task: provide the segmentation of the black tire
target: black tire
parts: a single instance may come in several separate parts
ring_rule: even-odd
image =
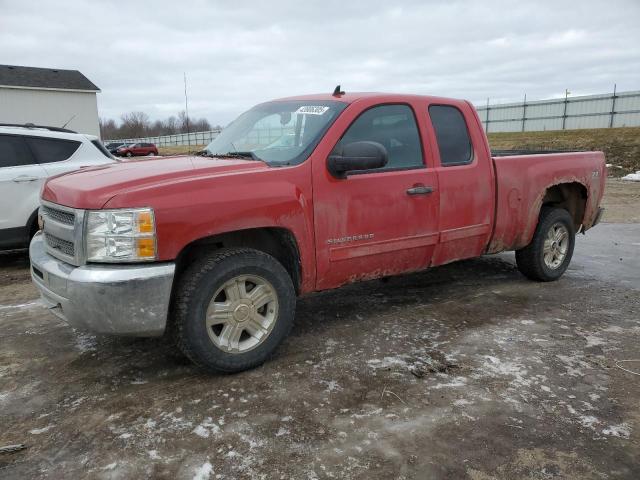
[[[134,155],[130,152],[127,152],[126,154],[127,158],[128,156],[129,158],[133,156]]]
[[[224,248],[209,254],[196,261],[181,275],[173,303],[172,334],[179,349],[196,364],[211,372],[233,373],[253,368],[265,362],[273,353],[292,328],[295,314],[296,296],[291,278],[283,266],[273,257],[265,253],[249,248]],[[270,282],[277,296],[278,304],[278,314],[272,329],[265,339],[253,349],[242,353],[228,353],[216,346],[210,338],[205,323],[205,315],[213,294],[226,282],[239,275],[257,275]]]
[[[543,207],[533,238],[530,244],[524,248],[516,251],[516,261],[519,271],[528,278],[533,280],[546,282],[550,281],[554,281],[561,277],[568,267],[570,263],[574,249],[575,243],[575,229],[571,215],[565,209],[559,208],[547,207]],[[563,261],[556,268],[550,268],[546,263],[544,257],[544,243],[550,229],[558,224],[562,224],[568,231],[568,244],[566,254]]]

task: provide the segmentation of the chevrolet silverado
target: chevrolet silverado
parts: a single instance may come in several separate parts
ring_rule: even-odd
[[[93,167],[49,179],[41,190],[41,230],[30,243],[32,277],[49,309],[77,328],[108,334],[143,336],[170,335],[193,362],[212,371],[235,372],[258,366],[270,356],[292,328],[297,296],[354,282],[411,272],[485,254],[514,250],[519,270],[533,281],[556,281],[570,265],[576,235],[599,223],[606,170],[602,152],[582,152],[492,156],[480,119],[469,101],[403,94],[347,93],[337,90],[333,93],[288,98],[259,104],[238,117],[197,156],[176,156]]]

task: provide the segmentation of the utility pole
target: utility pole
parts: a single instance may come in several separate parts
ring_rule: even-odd
[[[187,87],[186,72],[183,72],[184,76],[184,86],[185,104],[186,122],[187,136],[188,146],[190,146],[190,132],[189,121],[188,106]]]
[[[612,101],[611,111],[610,115],[609,128],[613,127],[615,113],[616,100],[617,96],[616,95],[617,88],[617,84],[614,84],[613,94]]]
[[[522,132],[525,132],[526,112],[527,104],[527,97],[525,92],[523,106],[522,126]]]
[[[489,96],[487,99],[486,115],[485,118],[486,118],[485,123],[485,133],[488,133],[489,131],[489,108],[490,110],[489,103]]]
[[[567,113],[568,97],[569,93],[570,93],[568,89],[565,89],[564,111],[563,113],[562,122],[562,130],[565,130],[566,125]]]

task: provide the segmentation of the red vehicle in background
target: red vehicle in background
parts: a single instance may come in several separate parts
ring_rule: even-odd
[[[426,96],[341,92],[337,88],[333,95],[310,95],[262,103],[241,115],[207,146],[202,155],[124,162],[82,170],[49,179],[42,190],[42,231],[31,241],[32,278],[52,312],[77,327],[107,334],[153,336],[167,332],[190,359],[209,370],[236,372],[264,363],[292,328],[297,296],[354,282],[415,271],[481,255],[513,250],[519,270],[529,279],[553,282],[566,271],[572,256],[576,235],[599,223],[606,170],[603,152],[552,153],[491,152],[478,114],[468,101]]]
[[[158,152],[157,148],[154,144],[150,143],[135,143],[123,145],[116,150],[115,154],[122,157],[143,156],[158,156]]]

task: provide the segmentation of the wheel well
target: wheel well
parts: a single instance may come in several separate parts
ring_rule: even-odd
[[[272,227],[270,228],[260,228],[243,230],[225,233],[199,239],[189,244],[181,251],[176,260],[176,275],[182,273],[192,262],[203,254],[216,249],[232,247],[244,247],[256,249],[274,257],[283,265],[291,277],[297,294],[300,292],[301,278],[301,267],[299,251],[294,235],[288,230],[283,228]]]
[[[581,183],[574,182],[555,185],[547,189],[542,202],[543,206],[552,206],[566,209],[570,214],[573,219],[576,230],[581,226],[584,216],[588,194],[586,189]]]
[[[26,226],[27,228],[28,241],[30,241],[32,237],[37,231],[39,229],[38,222],[38,215],[39,209],[36,209],[30,216]]]

